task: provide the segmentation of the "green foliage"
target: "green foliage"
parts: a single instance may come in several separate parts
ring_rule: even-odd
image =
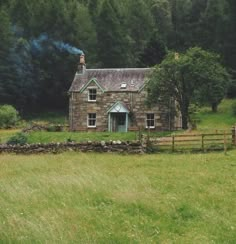
[[[192,129],[196,129],[197,127],[197,123],[201,122],[200,121],[199,117],[198,116],[199,111],[200,109],[198,105],[199,104],[190,104],[189,109],[189,119],[190,127],[191,125]]]
[[[8,139],[7,144],[12,145],[22,145],[26,144],[28,139],[26,134],[21,132],[18,132],[17,134],[9,138],[9,141]]]
[[[19,120],[19,114],[18,112],[13,106],[9,105],[4,105],[0,106],[0,128],[9,128],[15,126]]]
[[[32,0],[0,0],[0,104],[12,104],[21,110],[34,111],[36,107],[45,108],[64,108],[68,107],[67,91],[73,78],[79,58],[64,51],[59,51],[51,44],[45,42],[40,53],[32,53],[30,49],[30,43],[39,38],[43,34],[48,34],[50,41],[62,41],[83,50],[86,55],[86,62],[89,68],[104,67],[146,67],[161,63],[168,49],[183,52],[191,47],[196,46],[219,53],[224,64],[231,70],[232,76],[236,78],[236,33],[235,29],[236,17],[236,5],[234,0],[122,0],[118,1],[112,0]],[[222,95],[227,87],[219,80],[218,85],[211,84],[202,88],[207,95],[201,98],[210,97],[205,103],[212,103],[214,110],[219,102],[217,98]],[[215,77],[219,76],[222,82],[222,70],[217,67],[212,73]],[[231,97],[236,96],[235,86],[233,82],[228,93]],[[214,88],[214,93],[210,92]]]
[[[125,29],[127,33],[129,36],[129,40],[132,44],[129,49],[125,51],[129,53],[129,65],[137,65],[140,61],[140,57],[144,50],[146,48],[149,41],[155,28],[154,21],[147,4],[145,1],[141,0],[138,0],[134,1],[128,1],[127,6],[127,10],[125,23],[126,27]]]
[[[1,51],[8,49],[10,47],[11,41],[12,36],[11,27],[10,17],[5,9],[3,8],[1,9],[0,7],[0,40],[1,44],[0,49],[0,53],[1,55]],[[3,57],[0,56],[2,59]]]
[[[199,102],[202,103],[206,102],[213,106],[211,108],[217,108],[217,106],[223,98],[225,94],[227,86],[230,80],[229,75],[226,70],[219,62],[219,58],[216,54],[209,52],[197,47],[188,49],[185,53],[179,53],[169,52],[161,64],[157,65],[151,76],[148,86],[149,95],[148,100],[151,103],[157,103],[161,101],[168,105],[170,102],[170,98],[174,99],[178,105],[182,115],[183,125],[183,129],[188,128],[189,116],[189,107],[191,103]]]
[[[98,56],[101,63],[103,67],[127,67],[129,60],[129,55],[128,57],[130,45],[126,31],[122,22],[122,13],[120,13],[117,2],[113,0],[104,0],[99,17],[97,25],[98,51]]]
[[[233,115],[236,116],[236,101],[234,101],[231,106]]]

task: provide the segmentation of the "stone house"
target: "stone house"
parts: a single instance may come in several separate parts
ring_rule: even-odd
[[[179,118],[177,118],[172,115],[170,107],[158,105],[149,108],[145,103],[147,95],[147,91],[145,90],[148,74],[150,74],[151,70],[150,68],[132,68],[110,69],[86,69],[84,55],[80,55],[80,63],[69,91],[70,100],[69,103],[69,126],[71,131],[99,131],[124,132],[141,129],[148,129],[157,131],[164,130],[169,130],[178,126]]]

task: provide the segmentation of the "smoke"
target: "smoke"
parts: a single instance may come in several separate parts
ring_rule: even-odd
[[[44,48],[43,45],[45,43],[49,40],[48,36],[45,34],[41,34],[39,37],[39,38],[31,40],[31,45],[33,53],[34,52],[42,52]]]
[[[49,38],[47,34],[42,34],[36,39],[31,40],[31,44],[33,52],[42,52],[44,49],[44,44],[51,45],[55,46],[58,50],[63,51],[65,51],[71,54],[77,55],[82,54],[83,54],[83,51],[75,47],[74,47],[67,43],[65,43],[61,41],[56,41],[50,38]]]
[[[59,50],[64,51],[64,50],[72,54],[83,54],[83,51],[79,49],[68,44],[64,43],[60,41],[54,41],[53,43]]]

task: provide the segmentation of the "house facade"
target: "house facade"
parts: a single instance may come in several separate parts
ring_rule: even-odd
[[[146,103],[147,93],[145,88],[151,69],[147,68],[135,68],[113,69],[86,69],[84,54],[80,58],[80,63],[69,91],[70,100],[69,103],[69,125],[71,131],[99,131],[124,132],[141,129],[148,129],[157,131],[174,129],[173,128],[178,126],[179,118],[174,117],[171,112],[171,107],[167,107],[162,105],[156,105],[152,107],[148,107]]]

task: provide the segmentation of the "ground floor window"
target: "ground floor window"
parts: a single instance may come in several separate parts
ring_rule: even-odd
[[[150,113],[146,114],[146,127],[149,128],[155,128],[155,124],[154,115],[153,113]]]
[[[96,127],[96,113],[90,113],[88,114],[87,123],[88,127]]]

